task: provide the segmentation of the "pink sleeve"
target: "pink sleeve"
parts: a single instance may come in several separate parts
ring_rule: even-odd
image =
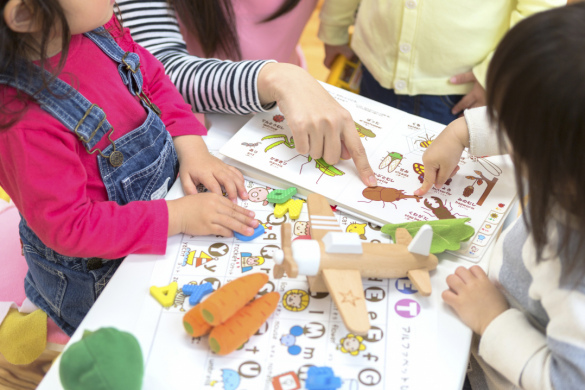
[[[177,89],[166,74],[162,63],[158,60],[147,50],[133,41],[130,34],[129,30],[125,28],[122,35],[118,24],[114,18],[105,26],[123,49],[137,53],[140,58],[141,64],[140,68],[142,72],[144,83],[143,89],[149,98],[162,111],[161,118],[169,132],[173,137],[183,135],[207,135],[207,129],[196,119],[194,114],[190,105],[186,103]]]
[[[87,173],[77,153],[82,144],[51,117],[41,131],[13,127],[0,136],[0,181],[13,200],[30,227],[46,245],[61,254],[74,257],[96,257],[114,259],[133,253],[144,253],[163,254],[166,250],[168,226],[168,212],[165,200],[131,202],[124,206],[108,201],[98,201],[88,198],[86,191]]]

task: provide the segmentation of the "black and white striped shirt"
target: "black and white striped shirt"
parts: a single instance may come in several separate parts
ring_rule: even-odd
[[[175,13],[165,0],[117,0],[122,14],[123,26],[129,28],[134,40],[149,51],[163,63],[167,74],[188,103],[190,103],[195,111],[204,113],[213,112],[220,113],[245,114],[264,111],[273,107],[274,103],[264,107],[260,103],[257,88],[257,80],[260,69],[269,61],[260,60],[235,62],[215,59],[204,59],[188,54],[185,42],[181,34]]]

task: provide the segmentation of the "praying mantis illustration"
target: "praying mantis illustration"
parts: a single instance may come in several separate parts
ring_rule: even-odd
[[[317,180],[316,183],[318,183],[322,176],[327,175],[332,177],[344,175],[345,173],[337,168],[333,165],[328,163],[322,158],[314,159],[310,156],[306,156],[302,154],[299,154],[286,161],[290,161],[297,157],[302,156],[308,159],[307,162],[302,164],[299,173],[301,175],[304,165],[314,160],[316,165],[314,166],[322,172],[322,173]],[[290,140],[287,135],[283,134],[274,134],[263,137],[262,140],[279,139],[281,140],[274,142],[266,147],[264,151],[267,152],[272,149],[280,145],[284,145],[290,149],[294,149],[295,145],[294,140],[291,135]]]

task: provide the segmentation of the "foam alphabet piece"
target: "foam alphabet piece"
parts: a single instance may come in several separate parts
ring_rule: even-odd
[[[85,331],[81,340],[72,344],[62,355],[59,367],[60,380],[65,390],[100,390],[104,389],[117,390],[138,390],[142,387],[144,368],[142,352],[138,341],[132,334],[112,328],[101,328],[94,332]]]
[[[288,212],[291,219],[298,219],[300,215],[304,201],[299,199],[290,199],[282,204],[276,204],[274,211],[274,216],[277,218],[281,218]]]
[[[265,227],[261,224],[260,223],[258,227],[254,229],[254,233],[250,236],[246,236],[236,232],[234,232],[234,235],[238,240],[243,241],[250,241],[257,237],[261,235],[265,232]]]
[[[174,302],[178,290],[178,286],[177,282],[173,282],[168,285],[163,287],[151,286],[150,289],[150,294],[164,307],[170,307]]]
[[[309,368],[307,374],[307,378],[305,384],[306,390],[333,390],[337,389],[342,386],[342,382],[340,378],[335,376],[333,370],[329,367],[319,367],[313,366]]]
[[[290,187],[285,190],[277,189],[270,192],[267,197],[267,201],[271,203],[280,204],[284,203],[293,197],[297,192],[297,187]]]
[[[187,285],[183,286],[183,290],[184,294],[189,296],[189,301],[190,305],[194,306],[198,304],[204,296],[208,295],[214,291],[212,284],[208,282],[198,285]],[[189,287],[187,289],[188,293],[186,292],[185,287]]]

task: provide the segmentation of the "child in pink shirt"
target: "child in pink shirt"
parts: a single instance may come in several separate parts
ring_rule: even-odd
[[[224,8],[230,7],[232,12],[224,10],[224,17],[232,17],[231,27],[221,29],[233,30],[234,49],[239,48],[239,54],[235,51],[225,53],[220,46],[212,53],[206,53],[197,36],[189,29],[183,27],[183,21],[190,16],[180,16],[181,30],[190,54],[200,57],[210,57],[223,59],[238,60],[272,59],[281,62],[287,62],[306,68],[305,60],[301,49],[298,43],[304,28],[317,4],[317,0],[288,1],[284,0],[248,0],[244,1],[224,0]],[[179,6],[179,1],[173,0],[175,7]],[[230,39],[228,32],[226,39]],[[210,21],[199,21],[208,23]],[[217,13],[219,9],[215,8]]]
[[[146,51],[133,42],[128,32],[122,29],[113,15],[114,0],[28,0],[0,0],[3,16],[0,20],[0,52],[13,54],[0,59],[0,184],[14,201],[21,214],[20,234],[29,270],[25,280],[25,291],[30,300],[46,312],[67,334],[72,334],[126,255],[133,253],[165,253],[167,236],[183,232],[193,235],[215,234],[229,236],[235,231],[249,236],[257,225],[253,213],[235,205],[236,196],[247,197],[241,173],[209,154],[201,137],[206,132],[165,74],[162,65]],[[180,171],[186,196],[172,202],[163,199]],[[211,192],[197,195],[198,183],[205,185]],[[225,188],[230,200],[221,196],[221,185]]]

